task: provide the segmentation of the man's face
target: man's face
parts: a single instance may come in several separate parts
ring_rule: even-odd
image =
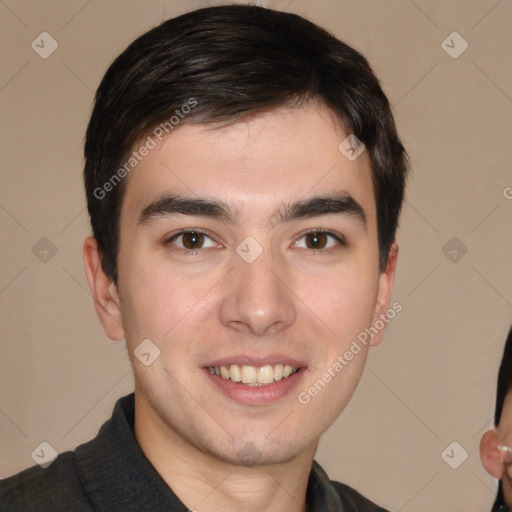
[[[349,348],[353,340],[386,310],[393,272],[379,273],[376,210],[369,163],[366,151],[352,163],[337,148],[347,135],[327,107],[309,105],[289,110],[276,110],[215,131],[209,125],[186,124],[176,129],[130,173],[121,212],[118,291],[124,331],[136,378],[136,400],[142,410],[172,436],[210,456],[238,464],[269,463],[289,460],[315,443],[346,405],[359,381],[368,349],[364,348],[306,404],[300,403],[297,395],[311,387]],[[135,348],[149,338],[161,353],[148,367],[133,356]],[[161,208],[149,206],[167,196],[192,199],[175,212],[176,204]],[[274,383],[257,386],[239,383],[235,365],[239,367],[242,379],[251,382],[255,373]],[[274,382],[281,374],[279,365],[297,368],[297,372]],[[197,199],[218,203],[220,207],[197,207]],[[211,374],[210,368],[225,366],[221,375]],[[309,204],[315,197],[334,199]],[[296,202],[303,202],[303,208],[290,208]],[[321,205],[330,207],[330,213],[322,213]]]

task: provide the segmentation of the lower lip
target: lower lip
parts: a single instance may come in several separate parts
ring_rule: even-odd
[[[306,367],[302,367],[295,373],[285,378],[267,385],[259,386],[251,386],[235,382],[210,373],[207,368],[204,369],[205,373],[220,390],[230,398],[244,404],[253,405],[260,405],[272,403],[282,398],[292,392],[293,388],[297,387],[301,380]]]

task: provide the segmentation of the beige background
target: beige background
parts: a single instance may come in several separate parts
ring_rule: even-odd
[[[512,125],[511,2],[504,0],[404,0],[382,1],[328,0],[277,0],[263,4],[303,15],[325,27],[367,55],[393,104],[401,135],[412,158],[413,168],[399,234],[401,250],[394,299],[403,303],[403,311],[391,322],[383,344],[372,350],[366,373],[351,404],[322,440],[317,458],[333,478],[349,483],[391,511],[418,512],[489,511],[496,483],[482,470],[477,443],[493,416],[496,373],[507,329],[512,320],[512,199],[512,145],[509,138]],[[108,65],[134,38],[166,18],[216,2],[194,1],[0,0],[1,73],[0,83],[1,129],[0,224],[3,244],[0,253],[0,478],[33,464],[30,453],[44,440],[61,452],[93,437],[119,397],[131,391],[133,383],[123,343],[108,341],[96,316],[83,271],[81,245],[89,230],[81,179],[83,136],[91,109],[93,93]],[[45,30],[58,42],[58,50],[44,60],[30,47],[33,40]],[[455,30],[470,44],[467,50],[455,60],[440,45]],[[440,455],[453,440],[459,443],[451,459],[459,463],[463,448],[470,456],[456,470],[448,466]],[[44,262],[35,245],[46,236],[58,250]],[[454,236],[458,261],[442,247]],[[448,39],[449,46],[460,49],[460,41]],[[463,244],[468,252],[461,258]]]

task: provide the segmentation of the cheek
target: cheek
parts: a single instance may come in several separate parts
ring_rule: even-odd
[[[129,336],[134,342],[141,337],[157,340],[162,340],[185,315],[193,306],[193,283],[186,284],[164,272],[160,272],[148,262],[145,268],[140,265],[123,269],[126,278],[121,284],[123,315],[123,319],[129,327]]]
[[[143,339],[148,338],[154,341],[161,349],[167,352],[186,351],[193,346],[192,339],[207,325],[211,325],[212,320],[207,317],[215,314],[215,295],[212,291],[212,285],[220,278],[213,272],[206,272],[192,276],[177,272],[176,269],[151,260],[149,255],[138,257],[133,258],[123,269],[125,278],[121,292],[123,315],[123,323],[128,326],[127,341],[132,348]],[[182,336],[189,341],[185,344],[177,343],[173,340],[181,339]]]
[[[309,298],[305,301],[317,315],[335,332],[338,338],[356,334],[371,324],[373,317],[377,295],[378,285],[378,271],[372,270],[370,265],[358,268],[354,265],[345,269],[341,269],[321,278],[317,279],[314,286],[307,280],[302,281],[304,296]]]

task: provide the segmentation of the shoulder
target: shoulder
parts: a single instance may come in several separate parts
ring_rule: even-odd
[[[90,512],[94,510],[92,505],[84,492],[82,484],[75,468],[73,452],[66,452],[59,455],[55,461],[46,469],[37,466],[31,467],[13,476],[0,481],[0,509],[4,512],[62,512],[72,510],[76,512]]]
[[[331,483],[342,500],[345,512],[389,512],[369,500],[352,488],[339,482],[331,481]]]

